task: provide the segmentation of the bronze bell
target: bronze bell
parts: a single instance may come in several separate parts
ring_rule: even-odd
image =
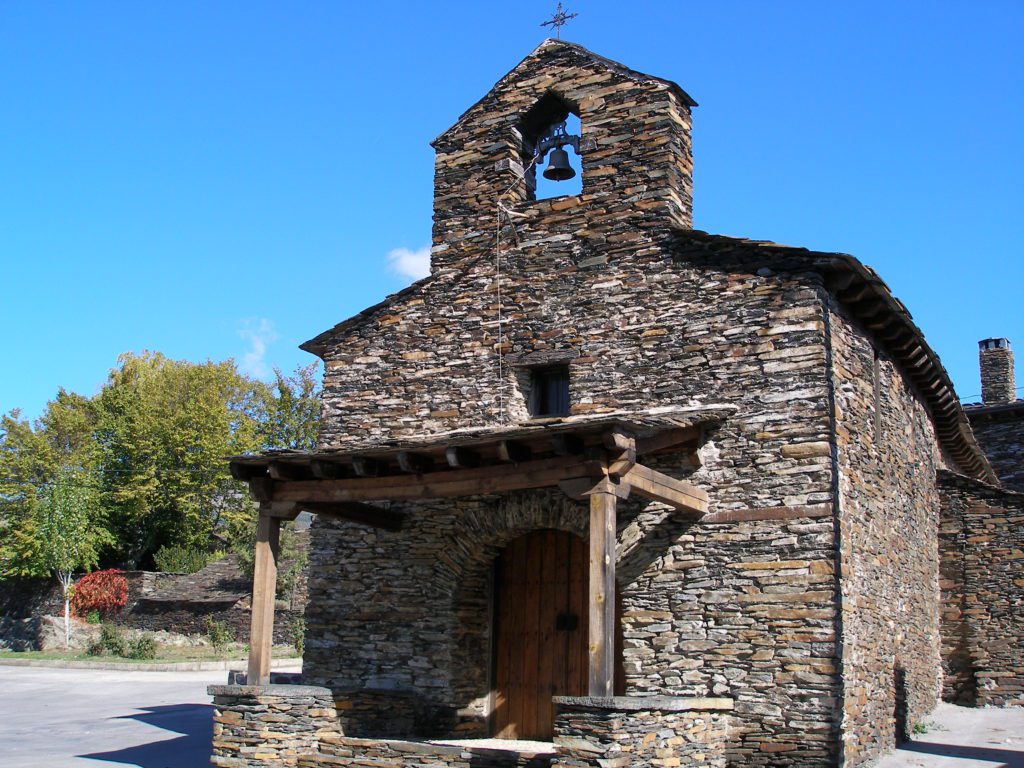
[[[543,172],[544,178],[554,181],[561,181],[572,179],[576,174],[575,170],[570,166],[568,154],[565,149],[561,147],[557,147],[551,151],[547,168]]]

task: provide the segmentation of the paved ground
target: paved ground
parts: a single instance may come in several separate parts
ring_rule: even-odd
[[[998,766],[1009,768],[1024,768],[1024,707],[1001,709],[970,709],[942,703],[925,721],[926,732],[915,737],[914,741],[884,758],[877,764],[877,768],[994,768]]]
[[[225,682],[226,672],[130,672],[107,670],[51,669],[0,666],[0,765],[4,768],[84,768],[88,766],[135,766],[139,768],[195,768],[208,765],[213,712],[205,690],[208,684]],[[1024,708],[972,710],[942,704],[928,720],[928,730],[915,741],[881,760],[876,768],[1024,768]]]
[[[212,727],[212,708],[205,689],[208,684],[226,682],[226,672],[129,672],[106,670],[48,669],[0,666],[0,764],[6,768],[83,768],[87,766],[137,766],[141,768],[192,768],[208,765]]]

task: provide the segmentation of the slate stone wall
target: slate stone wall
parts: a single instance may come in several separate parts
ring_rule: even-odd
[[[724,768],[729,715],[733,702],[724,699],[634,698],[609,699],[557,698],[554,751],[536,752],[525,749],[515,751],[473,744],[440,744],[431,742],[356,738],[345,736],[328,739],[321,743],[318,752],[299,756],[299,768],[384,765],[400,768],[421,768],[428,765],[443,768],[616,768],[654,766],[708,766]]]
[[[943,573],[943,659],[947,674],[943,695],[949,700],[978,705],[1024,705],[1024,494],[997,488],[945,471],[940,477],[943,505],[943,535],[941,542]]]
[[[331,768],[338,766],[404,768],[548,768],[554,764],[555,758],[553,753],[535,753],[527,750],[516,751],[473,746],[460,746],[408,741],[349,738],[342,737],[336,744],[322,745],[320,753],[299,758],[299,768]]]
[[[677,91],[658,81],[598,71],[567,49],[552,47],[546,63],[555,79],[543,86],[533,65],[499,85],[491,107],[470,110],[455,131],[439,139],[433,276],[310,342],[325,360],[321,447],[351,449],[390,440],[529,420],[520,375],[533,353],[562,354],[569,364],[572,414],[607,413],[670,406],[733,406],[737,414],[703,440],[697,468],[687,457],[663,457],[657,467],[709,490],[712,510],[810,508],[804,517],[695,526],[681,522],[657,505],[624,504],[620,516],[619,569],[624,608],[627,695],[723,695],[737,698],[734,760],[748,764],[819,764],[835,757],[838,686],[836,666],[833,483],[822,277],[799,259],[751,246],[725,248],[689,240],[674,228],[688,220],[688,113]],[[306,650],[308,679],[334,689],[347,733],[358,736],[477,734],[486,730],[490,564],[502,544],[536,527],[553,527],[586,535],[585,511],[557,494],[537,493],[509,499],[469,499],[411,506],[407,530],[392,533],[318,520],[313,531]],[[523,187],[505,203],[518,215],[503,219],[500,269],[495,269],[496,156],[516,149],[511,114],[549,87],[571,96],[582,112],[584,137],[594,142],[580,196],[533,202]]]
[[[325,689],[308,686],[274,685],[262,686],[214,685],[207,688],[215,707],[211,764],[216,768],[279,768],[296,765],[300,755],[317,754],[321,744],[335,744],[341,735],[337,725],[331,692]]]
[[[1019,400],[1014,402],[1015,408],[1005,410],[968,407],[964,409],[970,419],[973,432],[1004,487],[1012,490],[1024,492],[1024,401]]]
[[[806,516],[783,520],[693,525],[679,520],[657,505],[624,504],[620,515],[618,573],[622,592],[626,693],[632,695],[734,696],[738,723],[730,749],[736,764],[820,764],[834,754],[835,732],[831,716],[837,705],[832,521],[828,504],[806,510]],[[491,564],[502,546],[516,536],[541,527],[587,535],[587,509],[557,492],[532,492],[416,507],[407,530],[399,532],[368,530],[347,523],[317,521],[311,570],[304,680],[333,689],[343,729],[349,736],[415,738],[486,736],[489,707]]]
[[[839,572],[842,606],[843,754],[846,765],[859,765],[879,755],[931,711],[939,697],[941,678],[939,628],[937,536],[940,505],[934,477],[943,464],[928,411],[886,354],[877,352],[866,334],[839,309],[829,316],[836,419],[840,540]]]
[[[555,699],[557,708],[554,739],[558,758],[555,765],[559,768],[660,768],[666,766],[726,768],[725,748],[728,738],[731,701],[722,699],[624,698],[595,699],[562,697]]]
[[[943,681],[942,697],[944,701],[966,706],[974,706],[977,701],[976,682],[972,641],[965,615],[965,534],[962,510],[952,504],[949,492],[940,484],[941,511],[939,547],[940,551],[940,625],[942,647]]]
[[[838,761],[842,724],[847,764],[863,763],[893,743],[898,699],[902,720],[920,719],[938,697],[938,499],[932,478],[942,462],[927,411],[884,355],[875,370],[869,335],[832,306],[822,276],[799,253],[737,241],[689,236],[690,204],[689,106],[684,94],[669,85],[582,54],[571,45],[551,43],[515,70],[438,141],[432,275],[305,344],[325,360],[320,448],[348,450],[459,429],[521,423],[529,419],[524,388],[531,360],[560,358],[569,366],[571,414],[599,414],[669,406],[734,408],[735,415],[703,437],[696,462],[682,456],[660,458],[656,467],[708,490],[713,513],[787,508],[773,519],[685,524],[655,504],[624,503],[620,514],[618,568],[624,608],[626,695],[729,696],[736,700],[735,727],[726,752],[734,765],[823,765]],[[389,533],[338,522],[316,521],[312,540],[305,668],[312,681],[333,689],[347,733],[355,736],[480,735],[487,732],[491,563],[501,546],[526,531],[547,526],[586,535],[585,510],[554,492],[410,505],[407,529]],[[533,201],[522,165],[522,113],[551,89],[580,111],[586,146],[582,195]]]
[[[118,624],[135,629],[155,632],[164,631],[196,636],[208,635],[207,619],[226,624],[233,631],[237,642],[246,642],[251,628],[250,600],[247,598],[239,604],[222,604],[183,600],[177,601],[143,602],[136,606],[131,612],[123,614],[116,620]],[[293,643],[293,627],[303,616],[302,611],[277,608],[274,617],[273,642],[277,645],[289,645]]]
[[[436,273],[465,267],[493,248],[498,200],[529,217],[554,213],[561,221],[551,221],[546,243],[577,241],[584,259],[588,245],[599,248],[607,243],[640,245],[646,239],[644,229],[673,225],[692,227],[691,100],[666,81],[632,72],[571,44],[548,40],[504,78],[433,144],[436,150],[432,267]],[[583,195],[533,203],[530,181],[537,171],[532,168],[531,110],[552,93],[579,116],[585,147],[582,156]],[[583,215],[589,222],[584,234],[571,224]]]
[[[1006,339],[987,339],[979,343],[979,363],[983,402],[987,404],[1010,403],[1016,399],[1014,357],[1012,349]]]

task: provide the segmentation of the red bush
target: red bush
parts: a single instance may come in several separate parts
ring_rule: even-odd
[[[108,569],[87,574],[76,582],[72,602],[72,608],[75,614],[84,617],[91,611],[98,611],[101,616],[108,617],[115,613],[126,605],[128,594],[127,580],[122,570]]]

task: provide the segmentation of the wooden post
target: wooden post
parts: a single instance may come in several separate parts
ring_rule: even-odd
[[[590,493],[589,568],[589,695],[595,697],[610,697],[614,694],[615,642],[616,496],[605,483]]]
[[[270,504],[261,504],[255,548],[253,589],[252,594],[250,644],[247,678],[248,685],[265,685],[269,683],[273,634],[274,608],[276,591],[277,565],[281,519],[270,515]]]

